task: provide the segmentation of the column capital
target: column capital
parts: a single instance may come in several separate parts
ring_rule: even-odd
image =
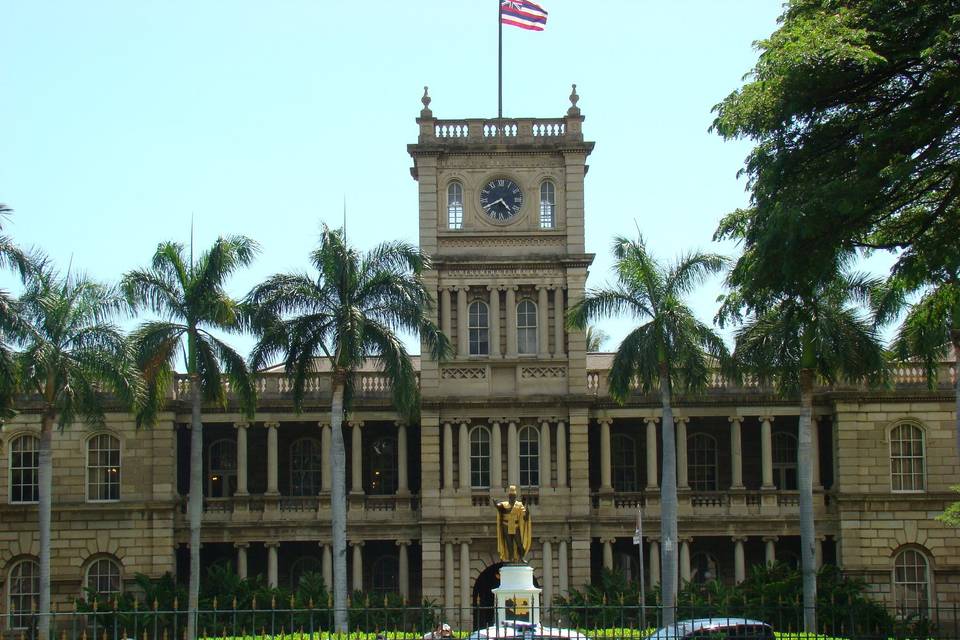
[[[396,546],[410,546],[413,542],[409,539],[397,539],[395,542]]]
[[[489,417],[487,420],[488,423],[498,425],[507,421],[506,418],[500,417]]]
[[[352,428],[361,428],[364,426],[365,422],[362,420],[346,420],[345,422]]]
[[[279,428],[280,424],[280,422],[272,421],[270,422],[265,422],[263,423],[263,427],[269,429],[273,428],[274,429]]]
[[[603,416],[596,419],[597,423],[602,425],[604,424],[611,425],[614,419],[608,416]]]
[[[779,536],[773,535],[771,536],[764,536],[761,538],[763,542],[776,542],[779,540]]]
[[[352,540],[348,542],[349,546],[354,547],[363,547],[365,543],[365,540]]]
[[[678,536],[679,542],[681,543],[685,543],[689,544],[693,542],[695,537],[691,536]]]
[[[249,422],[237,422],[232,425],[236,429],[246,429],[250,426]]]
[[[319,421],[318,420],[317,425],[320,429],[330,428],[332,426],[331,425],[329,421]]]
[[[673,420],[675,424],[679,425],[680,423],[687,424],[689,423],[690,419],[689,417],[685,416],[674,416]]]
[[[535,290],[539,291],[543,290],[544,291],[549,291],[552,287],[552,285],[548,284],[540,283],[534,285]]]
[[[470,288],[470,286],[466,284],[457,284],[453,286],[452,285],[451,289],[458,292],[468,292]]]
[[[330,540],[319,540],[317,543],[321,548],[330,546],[332,545],[332,541]]]
[[[731,541],[735,542],[740,542],[742,543],[747,541],[749,539],[745,536],[739,535],[735,536],[731,536]]]
[[[744,417],[742,416],[729,416],[728,418],[728,422],[732,424],[735,423],[741,424],[744,420]]]
[[[602,544],[608,544],[606,543],[612,544],[616,542],[617,538],[615,537],[602,537],[599,539]]]
[[[245,549],[249,548],[250,544],[249,542],[236,542],[232,545],[237,549]]]
[[[542,416],[537,418],[537,423],[538,421],[541,425],[548,424],[555,421],[555,419],[551,417]]]
[[[658,535],[648,535],[650,536],[645,536],[648,543],[658,543],[659,545],[660,540],[660,536]]]
[[[409,426],[408,421],[404,420],[395,420],[393,425],[399,428],[400,427],[405,427]]]
[[[776,417],[768,414],[769,415],[764,415],[758,416],[758,419],[762,422],[770,422],[770,423],[774,422]]]
[[[517,285],[513,285],[509,284],[507,285],[502,285],[502,286],[505,291],[509,291],[516,292],[521,288]]]
[[[267,541],[269,542],[264,542],[264,547],[268,549],[273,548],[277,548],[280,546],[280,542],[276,541]]]
[[[553,537],[545,536],[547,537],[543,537],[539,538],[539,542],[542,544],[553,544],[557,539]]]
[[[648,425],[651,424],[655,425],[659,423],[661,420],[661,418],[656,416],[647,416],[649,417],[644,417],[643,419]]]

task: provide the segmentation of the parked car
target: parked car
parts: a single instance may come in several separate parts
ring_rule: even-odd
[[[770,625],[764,622],[742,618],[703,618],[680,621],[670,626],[659,629],[653,634],[646,640],[775,640],[774,631]]]

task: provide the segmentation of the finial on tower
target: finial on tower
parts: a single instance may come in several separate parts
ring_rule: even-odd
[[[424,93],[421,101],[423,105],[423,109],[421,111],[421,117],[426,118],[432,117],[432,112],[429,108],[430,102],[431,104],[431,99],[428,93],[428,87],[424,85]]]
[[[568,110],[568,115],[579,115],[580,111],[577,105],[579,100],[579,96],[576,90],[576,84],[572,84],[572,91],[569,97],[570,103],[571,101],[571,106]]]

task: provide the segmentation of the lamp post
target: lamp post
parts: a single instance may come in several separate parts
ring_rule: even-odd
[[[645,588],[645,574],[643,540],[642,507],[638,505],[637,512],[636,527],[633,540],[634,544],[638,546],[639,560],[639,588],[642,624],[646,626]]]

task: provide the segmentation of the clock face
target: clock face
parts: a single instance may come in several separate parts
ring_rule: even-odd
[[[511,180],[504,178],[498,178],[488,182],[480,192],[480,204],[486,214],[493,219],[499,221],[505,221],[517,216],[523,204],[523,195],[519,186]]]

